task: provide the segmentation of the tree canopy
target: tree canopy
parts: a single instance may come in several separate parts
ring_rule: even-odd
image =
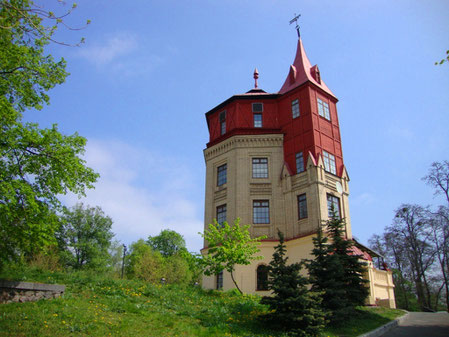
[[[149,245],[153,250],[158,251],[165,257],[172,256],[179,252],[186,247],[185,241],[182,235],[172,230],[166,229],[161,231],[159,235],[155,236],[149,236],[147,241]]]
[[[393,269],[393,275],[395,286],[395,296],[398,307],[408,310],[440,310],[443,306],[442,297],[449,312],[449,161],[445,160],[432,163],[427,175],[421,179],[434,189],[434,194],[443,196],[443,203],[434,207],[411,204],[402,204],[395,212],[395,216],[391,225],[386,227],[382,235],[375,235],[369,240],[374,249],[381,251]]]
[[[80,203],[70,209],[65,209],[62,218],[62,223],[56,233],[63,259],[67,265],[77,269],[85,267],[98,268],[106,267],[109,261],[109,249],[111,245],[111,241],[114,235],[111,230],[112,224],[113,223],[110,217],[106,216],[100,207],[86,207]]]
[[[49,103],[48,91],[57,85],[63,83],[67,75],[65,59],[55,61],[52,56],[45,53],[45,46],[51,42],[56,26],[43,26],[43,18],[58,18],[49,12],[41,9],[28,0],[1,0],[0,5],[0,198],[0,263],[20,255],[31,255],[41,248],[54,241],[54,233],[58,224],[56,213],[62,209],[58,196],[69,191],[82,196],[87,188],[92,188],[99,175],[86,166],[82,158],[87,140],[76,133],[68,136],[60,133],[56,125],[43,130],[35,123],[23,123],[23,113],[30,109],[42,109],[43,105]]]

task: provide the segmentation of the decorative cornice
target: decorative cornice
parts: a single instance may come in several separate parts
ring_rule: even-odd
[[[282,147],[284,138],[283,134],[267,134],[263,135],[237,135],[229,138],[224,141],[214,145],[204,150],[204,156],[206,161],[225,153],[233,149],[240,148],[252,148],[275,147]]]
[[[211,141],[206,144],[207,148],[212,147],[212,146],[222,142],[229,138],[230,138],[236,135],[261,135],[276,134],[280,134],[282,133],[281,129],[275,128],[234,128],[225,133],[225,134],[218,137]]]

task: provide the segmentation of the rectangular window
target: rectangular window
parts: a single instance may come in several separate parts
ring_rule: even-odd
[[[266,158],[253,158],[252,161],[252,177],[255,178],[268,178],[268,159]]]
[[[223,225],[223,224],[226,220],[226,215],[227,211],[226,204],[223,205],[219,206],[218,206],[216,210],[217,215],[216,216],[217,221],[219,225]]]
[[[300,115],[299,101],[300,100],[296,99],[292,101],[291,105],[292,113],[292,117],[293,119],[299,117]]]
[[[317,98],[318,107],[318,111],[319,115],[330,121],[329,104],[323,101],[319,98]]]
[[[296,172],[299,173],[303,172],[304,170],[304,162],[303,153],[301,152],[297,153],[296,154]]]
[[[298,219],[303,219],[308,217],[307,208],[307,203],[306,194],[302,194],[297,197],[298,199]]]
[[[226,164],[219,166],[217,169],[217,186],[221,186],[227,183],[227,164]]]
[[[336,167],[335,160],[335,156],[323,150],[323,159],[326,172],[327,171],[333,174],[336,174]]]
[[[260,291],[268,290],[268,278],[269,270],[267,265],[259,265],[257,269],[257,290]]]
[[[263,103],[252,103],[252,112],[263,112]]]
[[[263,126],[262,121],[262,114],[258,113],[254,113],[253,115],[254,121],[254,127],[259,128],[261,128]]]
[[[217,274],[216,275],[216,289],[219,290],[223,288],[223,271],[222,271]]]
[[[335,212],[335,216],[339,219],[340,219],[340,205],[339,198],[334,196],[330,194],[327,194],[327,198],[328,214],[329,218],[331,218],[333,213],[334,212]]]
[[[256,200],[254,201],[253,202],[253,223],[256,224],[269,224],[270,222],[269,209],[269,201],[265,200]]]
[[[222,135],[226,133],[226,111],[222,111],[224,112],[221,112],[219,117],[220,121],[220,135]]]

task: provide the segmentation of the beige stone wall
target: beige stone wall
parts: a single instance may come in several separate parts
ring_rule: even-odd
[[[364,277],[369,280],[370,289],[370,293],[367,301],[369,305],[377,305],[384,306],[390,308],[396,308],[394,293],[394,286],[392,274],[392,271],[380,270],[375,268],[372,262],[369,261],[367,275]]]
[[[269,241],[262,241],[259,247],[260,251],[257,255],[263,258],[251,262],[251,264],[246,266],[238,265],[234,273],[234,277],[242,291],[249,294],[257,294],[262,296],[269,295],[270,291],[257,291],[257,278],[256,271],[258,266],[262,264],[267,265],[270,263],[276,246],[279,242]],[[301,259],[310,257],[310,253],[313,247],[312,238],[314,236],[308,236],[303,238],[287,241],[286,244],[289,260],[292,263],[301,261]],[[207,289],[216,289],[216,276],[203,276],[203,287]],[[223,279],[223,290],[229,290],[235,288],[229,273],[224,272]],[[207,251],[203,251],[203,253],[207,253]]]
[[[284,206],[282,191],[278,186],[283,162],[283,134],[269,135],[234,136],[204,151],[206,163],[206,187],[205,210],[205,226],[212,222],[216,215],[216,208],[226,203],[228,223],[239,217],[242,224],[252,224],[252,200],[268,200],[270,205],[270,225],[252,225],[251,234],[255,236],[267,235],[269,237],[274,237],[273,224],[276,223],[285,227],[285,220],[283,212]],[[268,158],[268,179],[258,179],[252,178],[252,158],[262,158]],[[217,167],[227,163],[227,183],[221,186],[217,186]]]
[[[396,308],[394,293],[394,286],[391,271],[379,270],[374,267],[372,262],[368,262],[367,274],[365,275],[365,279],[369,280],[370,293],[366,303],[369,305],[377,305],[392,308]],[[261,296],[271,295],[269,291],[257,291],[257,277],[256,273],[257,267],[261,264],[268,265],[272,258],[275,247],[278,243],[273,241],[263,241],[259,247],[261,252],[257,255],[264,258],[254,261],[250,265],[244,266],[236,266],[234,277],[242,291],[249,294],[257,294]],[[300,262],[303,259],[312,258],[311,253],[313,246],[313,235],[286,241],[287,256],[290,263]],[[216,289],[216,276],[203,276],[203,287],[207,289]],[[230,290],[235,288],[229,273],[224,272],[223,279],[223,290]],[[305,268],[301,273],[306,274]],[[202,252],[207,254],[207,251]]]
[[[331,194],[339,198],[342,215],[346,219],[348,237],[352,238],[349,213],[348,200],[349,191],[347,183],[349,179],[346,174],[341,178],[325,171],[320,158],[316,164],[310,158],[305,172],[291,176],[283,161],[283,135],[279,134],[272,135],[250,135],[234,136],[204,151],[206,163],[205,227],[216,217],[216,207],[226,204],[228,223],[239,217],[242,224],[251,224],[251,235],[256,236],[266,235],[269,239],[277,239],[277,229],[281,230],[287,239],[303,236],[316,232],[317,227],[328,219],[327,200],[327,194]],[[252,205],[254,200],[268,200],[270,207],[270,224],[252,224]],[[268,158],[268,178],[260,179],[252,178],[252,158]],[[299,220],[298,213],[297,196],[305,193],[307,197],[308,218]],[[217,186],[217,167],[227,163],[227,183],[221,186]],[[336,186],[337,182],[343,186],[343,193],[338,193]]]

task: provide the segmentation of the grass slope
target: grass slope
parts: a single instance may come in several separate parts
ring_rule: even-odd
[[[232,292],[205,291],[197,287],[185,287],[153,285],[141,281],[112,279],[90,273],[66,273],[31,271],[25,273],[9,273],[0,277],[26,281],[32,280],[39,282],[66,284],[67,288],[64,297],[57,299],[23,303],[0,304],[0,336],[159,336],[284,336],[280,332],[264,329],[257,317],[266,312],[267,308],[259,304],[259,297],[248,295],[242,296]],[[362,308],[357,316],[339,329],[325,331],[324,336],[355,336],[379,326],[400,315],[403,311],[374,308]]]

